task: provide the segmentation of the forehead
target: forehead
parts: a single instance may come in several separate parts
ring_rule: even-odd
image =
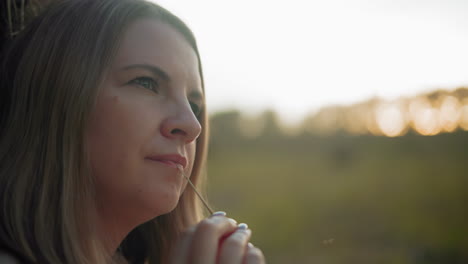
[[[196,82],[197,86],[201,86],[197,55],[192,47],[181,33],[172,26],[154,19],[140,19],[131,24],[123,34],[120,45],[112,66],[119,68],[134,64],[147,64],[157,66],[163,70],[173,79],[177,79]]]

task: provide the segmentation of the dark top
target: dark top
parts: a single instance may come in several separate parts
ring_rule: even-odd
[[[6,263],[11,264],[9,263],[33,264],[29,261],[18,252],[14,250],[9,247],[2,244],[0,244],[0,264]]]

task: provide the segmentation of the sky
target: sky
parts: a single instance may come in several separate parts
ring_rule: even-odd
[[[321,107],[333,104],[351,104],[376,97],[392,100],[402,96],[410,96],[438,89],[453,90],[461,86],[468,86],[468,0],[290,0],[286,1],[268,0],[158,0],[155,1],[178,16],[188,24],[197,38],[202,60],[208,109],[211,113],[235,108],[254,115],[266,109],[272,109],[278,112],[283,121],[293,123],[301,120],[305,115],[316,111]]]

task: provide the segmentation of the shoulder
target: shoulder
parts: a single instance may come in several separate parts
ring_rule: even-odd
[[[1,249],[0,250],[0,263],[3,264],[20,264],[20,262],[15,256],[8,252]]]

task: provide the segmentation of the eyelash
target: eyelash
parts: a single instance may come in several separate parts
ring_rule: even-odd
[[[137,77],[129,82],[130,84],[134,84],[153,91],[157,93],[159,93],[159,85],[160,87],[158,80],[156,80],[150,77]],[[148,87],[141,83],[141,81],[142,81],[150,82],[151,87]]]
[[[150,77],[138,77],[128,82],[131,84],[139,85],[140,86],[153,91],[157,93],[159,93],[159,82],[156,80]],[[200,118],[200,115],[202,111],[202,107],[196,103],[190,102],[189,103],[192,110],[192,111],[197,118]],[[147,87],[141,83],[142,79],[144,81],[148,81],[151,83],[152,87]]]
[[[200,115],[202,111],[202,107],[199,105],[195,103],[191,102],[190,103],[190,104],[192,111],[197,118],[198,120],[200,117]]]

